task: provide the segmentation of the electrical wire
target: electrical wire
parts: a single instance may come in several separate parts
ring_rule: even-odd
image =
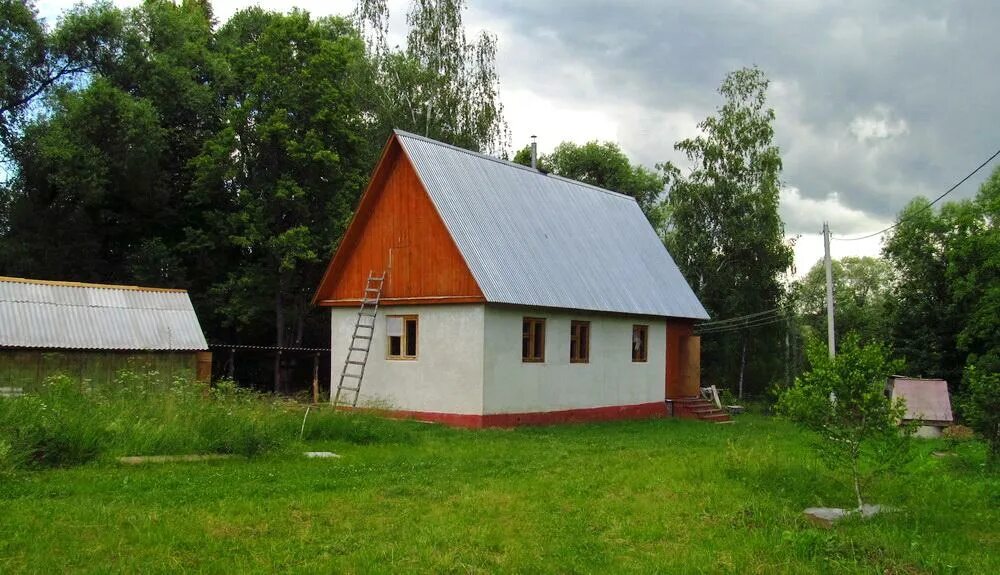
[[[697,335],[705,335],[731,333],[753,328],[771,325],[783,322],[789,319],[783,316],[778,317],[770,318],[744,324],[740,324],[731,326],[719,327],[707,330],[696,330]]]
[[[760,316],[765,316],[771,314],[780,310],[780,308],[773,308],[768,310],[721,320],[711,321],[701,323],[696,326],[700,328],[705,327],[720,327],[724,324],[741,321]]]
[[[971,172],[938,197],[922,208],[908,215],[909,218],[929,209],[939,201],[956,189],[978,172],[989,163],[1000,155],[1000,150],[998,150]],[[904,222],[907,218],[903,218],[895,223],[877,232],[858,237],[837,237],[831,236],[831,240],[844,241],[854,241],[866,239],[882,234],[895,228]]]

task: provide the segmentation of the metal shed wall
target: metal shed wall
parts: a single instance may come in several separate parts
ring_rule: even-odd
[[[6,278],[0,278],[0,347],[15,348],[169,351],[188,351],[207,350],[207,344],[187,293],[182,290],[164,290],[90,284],[74,284]]]

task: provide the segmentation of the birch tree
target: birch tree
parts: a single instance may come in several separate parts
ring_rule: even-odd
[[[472,43],[467,39],[463,22],[464,0],[413,0],[406,18],[408,29],[405,48],[388,48],[389,9],[385,0],[360,0],[354,14],[355,22],[366,42],[368,57],[368,76],[362,83],[375,107],[369,123],[376,134],[387,134],[391,128],[400,128],[461,147],[495,155],[505,153],[509,143],[509,134],[499,95],[499,79],[496,69],[497,37],[484,31]]]
[[[725,101],[716,114],[699,123],[702,135],[678,142],[674,148],[685,153],[691,165],[688,175],[669,163],[658,166],[671,180],[666,206],[670,219],[666,243],[684,275],[713,318],[723,319],[777,308],[784,294],[782,275],[792,266],[792,248],[784,238],[784,228],[778,212],[780,174],[782,165],[778,147],[774,143],[774,111],[766,105],[768,80],[758,68],[744,68],[728,74],[718,91]],[[752,339],[747,331],[713,336],[702,343],[707,378],[723,385],[742,380],[746,369],[751,368],[750,388],[762,389],[779,369],[780,329],[772,326],[757,328]]]

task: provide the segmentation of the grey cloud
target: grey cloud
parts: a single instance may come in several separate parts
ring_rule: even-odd
[[[809,2],[732,0],[712,2],[507,1],[474,7],[488,29],[496,22],[503,28],[501,71],[505,85],[525,86],[552,99],[611,112],[626,104],[645,113],[620,114],[622,146],[645,164],[674,158],[673,141],[660,138],[653,123],[678,110],[703,118],[718,106],[717,86],[726,72],[744,65],[760,65],[774,82],[771,100],[778,116],[776,137],[785,158],[784,182],[799,189],[803,198],[822,199],[835,192],[843,205],[877,220],[890,220],[914,194],[937,195],[992,153],[998,145],[997,114],[993,106],[1000,95],[1000,75],[995,73],[1000,51],[994,33],[1000,23],[1000,5],[986,0],[963,2]],[[906,131],[882,138],[859,138],[850,130],[854,120],[883,114],[906,125]],[[959,190],[955,197],[972,196],[986,171]],[[789,232],[812,231],[813,222],[789,221]]]

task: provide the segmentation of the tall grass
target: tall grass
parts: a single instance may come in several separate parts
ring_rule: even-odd
[[[230,382],[221,382],[212,387],[196,382],[178,379],[169,385],[156,384],[150,373],[120,372],[112,385],[94,387],[62,375],[48,378],[37,393],[11,398],[0,398],[0,474],[13,470],[78,465],[106,456],[131,455],[208,454],[233,454],[252,456],[288,447],[300,438],[307,440],[336,440],[361,444],[380,442],[407,442],[413,438],[407,430],[367,415],[338,413],[326,408],[312,409],[302,428],[305,405],[280,400],[238,387]]]

